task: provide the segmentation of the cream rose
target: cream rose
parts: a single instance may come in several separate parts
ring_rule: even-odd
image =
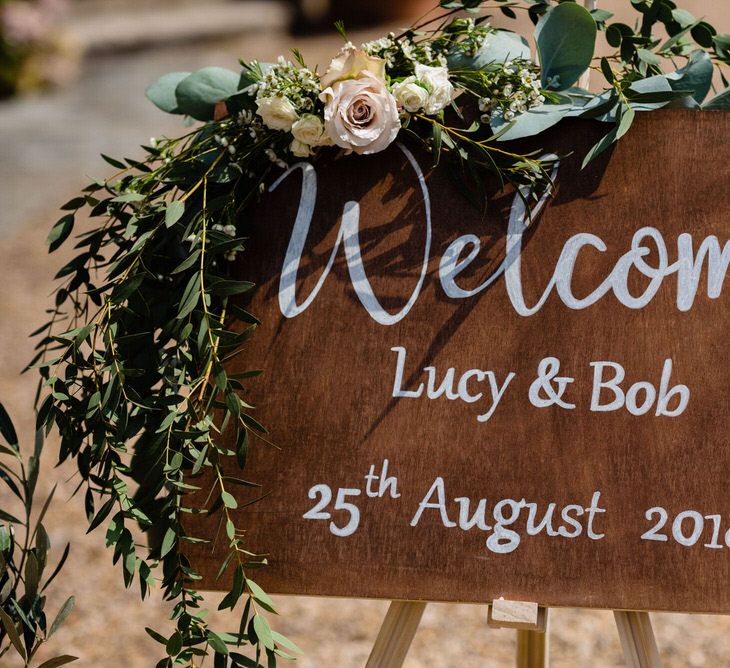
[[[398,103],[408,112],[414,113],[424,108],[429,98],[429,91],[422,86],[418,84],[415,76],[411,76],[393,86],[393,94]]]
[[[297,111],[293,104],[285,96],[271,96],[257,99],[257,112],[267,127],[274,130],[290,131],[294,122],[298,119]]]
[[[362,72],[370,72],[382,81],[385,81],[385,63],[383,59],[368,55],[364,50],[350,46],[342,49],[337,57],[332,60],[327,70],[321,78],[321,88],[325,89],[342,80],[359,78]]]
[[[399,114],[396,101],[387,88],[384,82],[371,72],[362,71],[360,78],[338,81],[321,93],[320,98],[325,104],[325,128],[332,141],[337,145],[360,154],[371,154],[384,150],[394,141],[400,128]]]
[[[313,114],[303,114],[298,120],[293,123],[291,130],[293,137],[298,141],[311,147],[313,147],[331,144],[331,140],[327,134],[322,120],[317,116]]]
[[[417,63],[415,67],[415,75],[417,80],[422,83],[429,93],[427,101],[424,105],[425,114],[432,115],[437,113],[449,105],[455,97],[455,91],[453,86],[449,80],[447,67],[432,67]]]
[[[311,156],[311,150],[310,145],[295,138],[292,141],[289,148],[291,152],[294,156],[303,158]]]

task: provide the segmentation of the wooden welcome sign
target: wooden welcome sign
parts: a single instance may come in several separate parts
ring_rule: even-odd
[[[562,606],[730,613],[730,293],[722,287],[730,262],[730,114],[674,111],[642,116],[613,152],[580,171],[581,158],[607,127],[591,122],[564,123],[540,143],[563,157],[554,175],[555,192],[533,208],[533,223],[515,193],[495,195],[484,215],[464,201],[444,165],[432,170],[427,156],[400,145],[374,157],[340,157],[311,166],[297,165],[274,182],[255,215],[241,276],[258,284],[249,308],[263,323],[234,369],[264,368],[245,396],[279,448],[253,447],[245,477],[264,484],[238,501],[265,498],[236,512],[251,551],[270,554],[270,565],[255,578],[269,592],[477,603],[503,597]],[[192,547],[191,557],[211,588],[225,545]],[[218,520],[196,518],[190,530],[213,538]]]

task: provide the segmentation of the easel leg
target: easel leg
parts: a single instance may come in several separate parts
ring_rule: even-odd
[[[366,668],[400,668],[404,661],[417,629],[426,606],[425,602],[392,601],[379,632],[374,646],[367,661]]]
[[[620,639],[628,668],[661,668],[661,663],[648,612],[624,611],[613,611]]]
[[[549,664],[549,642],[548,629],[544,632],[524,630],[517,630],[517,668],[547,668]]]

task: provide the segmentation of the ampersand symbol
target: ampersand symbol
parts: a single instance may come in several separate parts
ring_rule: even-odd
[[[535,381],[531,385],[529,391],[529,400],[535,406],[541,408],[556,404],[561,407],[567,409],[571,409],[575,408],[575,404],[571,404],[561,400],[568,384],[575,380],[569,377],[558,377],[555,375],[559,372],[560,362],[557,358],[552,357],[548,357],[541,360],[538,366],[538,375]],[[546,398],[542,398],[541,391],[543,392]]]

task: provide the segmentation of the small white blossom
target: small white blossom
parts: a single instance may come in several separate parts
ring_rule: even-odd
[[[245,110],[240,112],[239,112],[237,116],[237,120],[238,124],[244,126],[249,125],[253,122],[254,117],[253,113],[249,110]]]
[[[423,106],[426,114],[432,115],[437,113],[449,105],[455,97],[455,90],[449,79],[448,69],[445,67],[432,67],[416,63],[415,70],[416,79],[426,88],[429,94],[427,100]]]

